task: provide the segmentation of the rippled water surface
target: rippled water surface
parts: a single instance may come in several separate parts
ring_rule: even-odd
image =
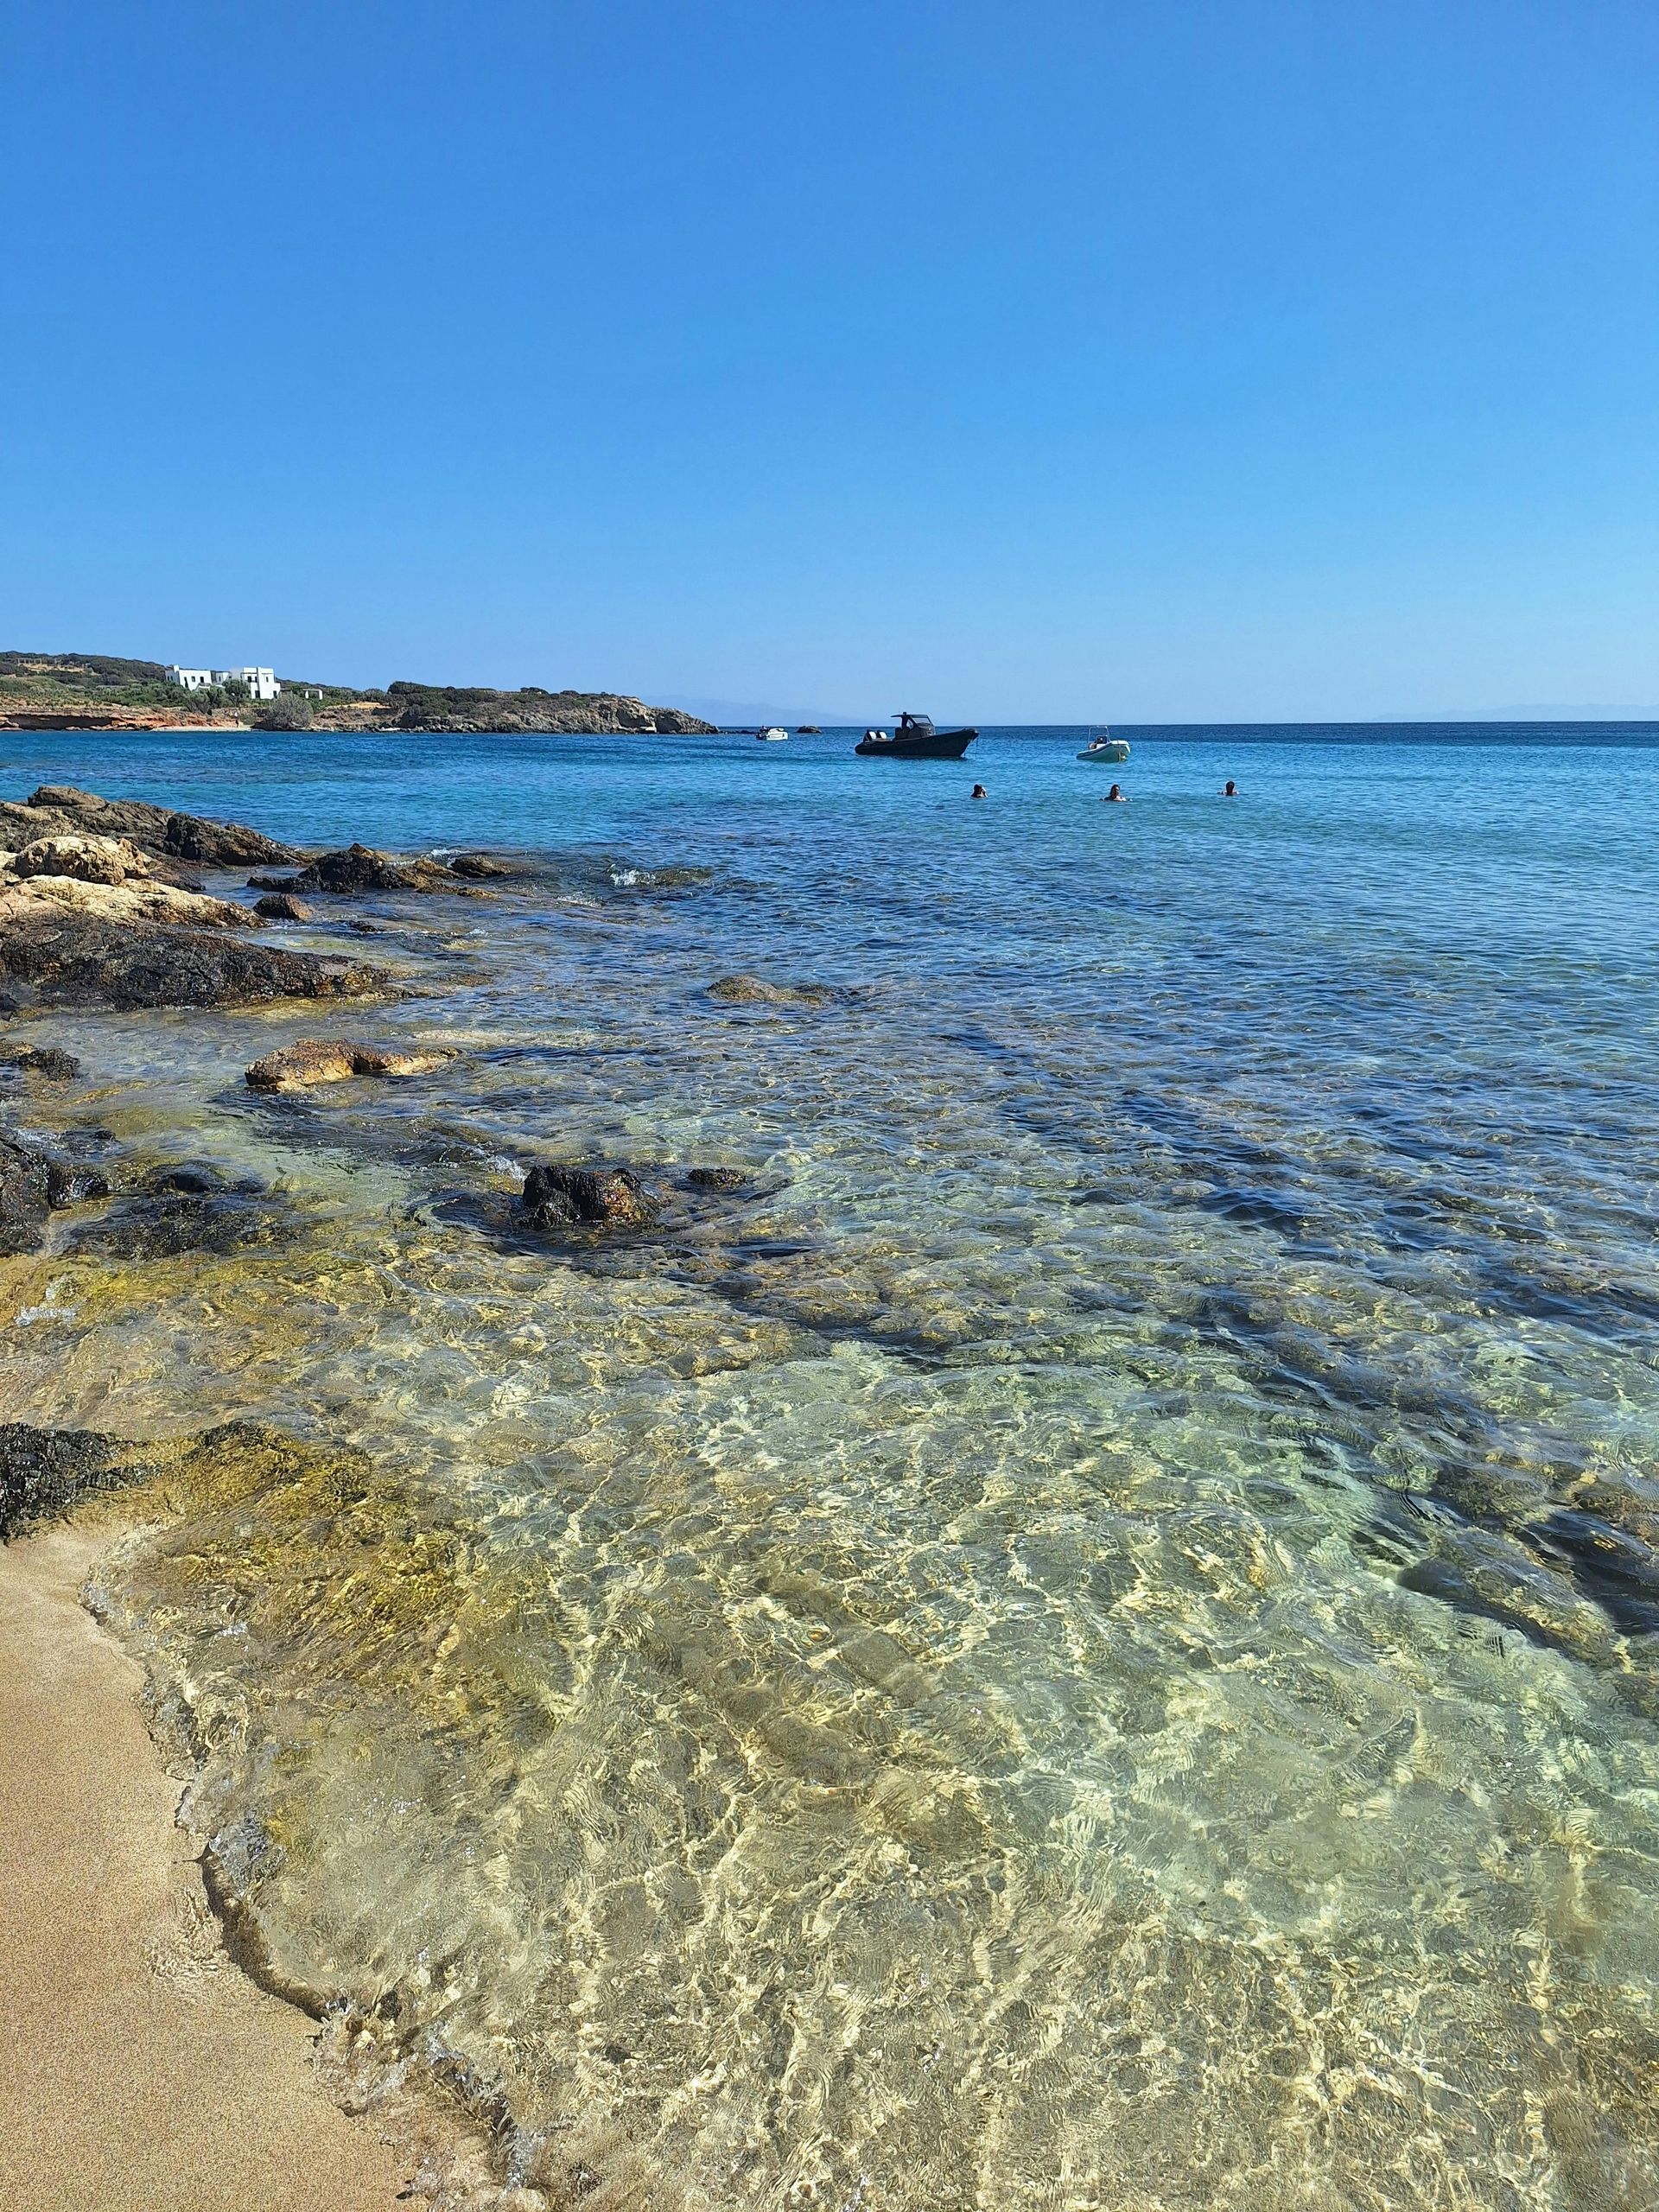
[[[488,898],[327,902],[285,941],[365,948],[400,969],[409,995],[351,1026],[451,1041],[461,1056],[432,1077],[259,1103],[239,1077],[318,1014],[40,1017],[29,1028],[82,1056],[82,1086],[10,1096],[12,1117],[138,1162],[204,1161],[256,1185],[213,1249],[124,1249],[118,1203],[8,1275],[7,1412],[147,1435],[256,1421],[186,1462],[106,1592],[200,1771],[191,1815],[254,1910],[280,1974],[355,2003],[380,2063],[442,2053],[505,2096],[507,2166],[570,2198],[719,2207],[1649,2207],[1657,2198],[1659,1320],[1654,733],[1131,735],[1130,806],[1104,806],[1077,732],[989,733],[961,766],[856,761],[849,741],[284,738],[4,736],[7,796],[49,777],[232,817],[308,842],[514,850],[534,873]],[[529,1163],[629,1161],[664,1196],[658,1229],[619,1243],[520,1235],[508,1201]],[[824,1000],[727,1006],[706,988],[733,970],[832,987]],[[743,1169],[736,1193],[692,1191],[695,1166]]]

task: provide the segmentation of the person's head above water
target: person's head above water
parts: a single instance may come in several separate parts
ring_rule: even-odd
[[[976,783],[973,787],[970,796],[975,799],[982,799],[988,796],[986,789],[982,785]]]
[[[1229,779],[1224,785],[1222,795],[1229,797],[1235,797],[1238,795],[1234,779]]]
[[[1128,803],[1128,795],[1122,791],[1119,784],[1114,782],[1102,803]]]

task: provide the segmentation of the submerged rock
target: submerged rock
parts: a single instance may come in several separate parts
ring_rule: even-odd
[[[830,1002],[836,995],[830,987],[815,983],[779,984],[750,974],[738,974],[723,976],[708,987],[708,996],[724,1005],[770,1004],[797,1004],[819,1006]]]
[[[745,1188],[752,1179],[746,1171],[728,1166],[699,1166],[686,1171],[685,1181],[690,1185],[700,1190],[729,1192]]]
[[[302,922],[311,918],[313,910],[302,900],[284,890],[267,893],[255,902],[254,912],[265,920]]]
[[[81,1066],[78,1058],[62,1049],[52,1046],[22,1046],[10,1049],[0,1055],[0,1062],[23,1071],[35,1074],[48,1081],[68,1081],[76,1079],[80,1075]]]
[[[610,1229],[640,1228],[651,1224],[657,1212],[638,1175],[629,1169],[549,1165],[533,1167],[527,1177],[520,1201],[520,1218],[530,1227],[538,1230],[586,1225]]]
[[[290,1091],[360,1077],[401,1077],[427,1072],[455,1057],[448,1049],[383,1046],[339,1039],[299,1040],[251,1065],[245,1072],[248,1087],[262,1091]]]
[[[124,1261],[157,1261],[190,1254],[225,1255],[257,1246],[271,1246],[289,1242],[296,1230],[290,1210],[256,1179],[232,1180],[206,1163],[153,1170],[100,1219],[76,1230],[71,1240],[73,1249]]]
[[[486,854],[472,853],[455,856],[448,864],[451,870],[456,875],[476,880],[507,878],[518,872],[512,867]]]
[[[358,842],[346,849],[322,855],[300,872],[286,887],[300,890],[320,890],[340,895],[357,895],[369,891],[410,890],[427,892],[454,887],[450,871],[435,862],[423,860],[404,864]]]
[[[247,941],[238,934],[170,926],[149,926],[135,917],[124,925],[101,916],[37,910],[23,921],[5,912],[5,895],[1,893],[0,976],[28,988],[36,1003],[65,1005],[102,1004],[122,1008],[173,1007],[235,1007],[281,1000],[359,998],[385,994],[391,987],[385,972],[343,957],[302,953]]]
[[[41,1522],[64,1515],[84,1498],[146,1478],[156,1471],[156,1459],[176,1447],[149,1448],[92,1431],[46,1429],[16,1422],[0,1423],[0,1541],[7,1541]]]
[[[108,1193],[108,1182],[101,1174],[7,1135],[0,1135],[0,1255],[16,1257],[41,1249],[50,1214]]]

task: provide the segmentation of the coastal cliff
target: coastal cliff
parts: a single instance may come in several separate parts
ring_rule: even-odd
[[[168,682],[164,664],[110,656],[0,652],[0,729],[130,729],[249,725],[277,730],[423,730],[457,734],[522,733],[683,734],[712,733],[716,726],[677,709],[651,706],[632,696],[527,687],[514,690],[395,682],[385,690],[366,690],[285,677],[276,700],[258,707],[235,686],[187,693]]]

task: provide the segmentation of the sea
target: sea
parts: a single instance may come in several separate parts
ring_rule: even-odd
[[[54,1250],[8,1273],[0,1412],[143,1439],[217,1434],[106,1564],[93,1600],[148,1668],[152,1720],[261,1971],[342,2021],[360,2090],[435,2075],[489,2118],[501,2179],[560,2204],[889,2212],[1634,2211],[1659,2203],[1659,725],[1132,728],[1123,766],[1080,764],[1081,728],[988,728],[959,764],[859,760],[851,731],[791,738],[0,733],[3,795],[67,781],[325,844],[505,855],[520,871],[474,895],[328,900],[270,940],[382,961],[404,992],[381,1006],[31,1018],[84,1062],[81,1084],[8,1092],[9,1117],[122,1160],[208,1167],[235,1199],[207,1245],[157,1254],[62,1223]],[[644,1232],[525,1234],[512,1198],[537,1160],[629,1165],[662,1201]],[[283,1041],[341,1032],[453,1049],[430,1075],[262,1100],[241,1071]],[[711,992],[739,975],[782,995]]]

